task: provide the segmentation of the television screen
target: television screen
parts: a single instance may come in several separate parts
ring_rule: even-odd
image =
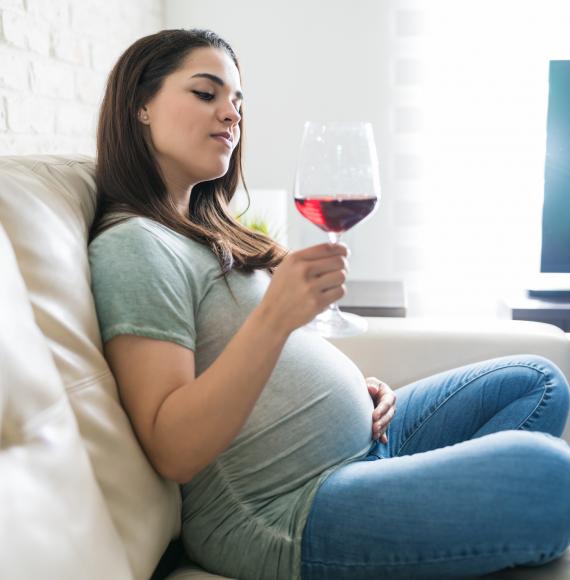
[[[547,128],[547,137],[542,230],[541,272],[570,273],[570,60],[555,60],[550,62]]]

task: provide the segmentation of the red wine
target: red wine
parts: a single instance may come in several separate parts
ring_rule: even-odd
[[[371,197],[365,196],[328,197],[313,197],[295,198],[295,204],[300,213],[310,221],[326,232],[344,232],[351,228],[372,212],[378,200],[375,196]]]

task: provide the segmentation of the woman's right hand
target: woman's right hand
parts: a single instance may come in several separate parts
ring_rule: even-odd
[[[311,321],[317,314],[325,310],[329,305],[343,297],[347,291],[344,283],[346,279],[348,248],[343,244],[324,243],[289,253],[275,270],[270,284],[259,306],[280,330],[289,333]]]

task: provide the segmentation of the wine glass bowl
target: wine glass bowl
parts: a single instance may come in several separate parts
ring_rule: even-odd
[[[295,204],[299,212],[307,219],[321,229],[327,232],[342,233],[353,227],[373,211],[379,198],[368,196],[348,196],[318,196],[302,198],[295,198]]]
[[[342,234],[374,213],[380,198],[380,186],[377,155],[371,124],[366,122],[317,122],[309,121],[305,123],[294,185],[294,200],[296,208],[309,221],[327,233],[332,243],[338,243]],[[366,320],[354,314],[342,313],[335,302],[306,326],[326,337],[348,336],[364,332],[367,328]]]

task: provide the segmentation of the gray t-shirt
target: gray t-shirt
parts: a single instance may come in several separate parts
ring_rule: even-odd
[[[272,373],[246,423],[231,445],[181,489],[183,500],[183,541],[190,558],[210,571],[242,580],[299,579],[302,533],[315,491],[328,474],[340,465],[360,458],[370,449],[373,404],[361,372],[349,358],[320,336],[301,327],[290,334]],[[220,274],[219,262],[208,247],[189,239],[152,220],[136,216],[105,231],[88,246],[93,290],[103,342],[125,333],[174,342],[194,351],[197,377],[213,363],[262,298],[272,277],[266,270],[248,274],[234,270],[227,276],[233,298]]]

